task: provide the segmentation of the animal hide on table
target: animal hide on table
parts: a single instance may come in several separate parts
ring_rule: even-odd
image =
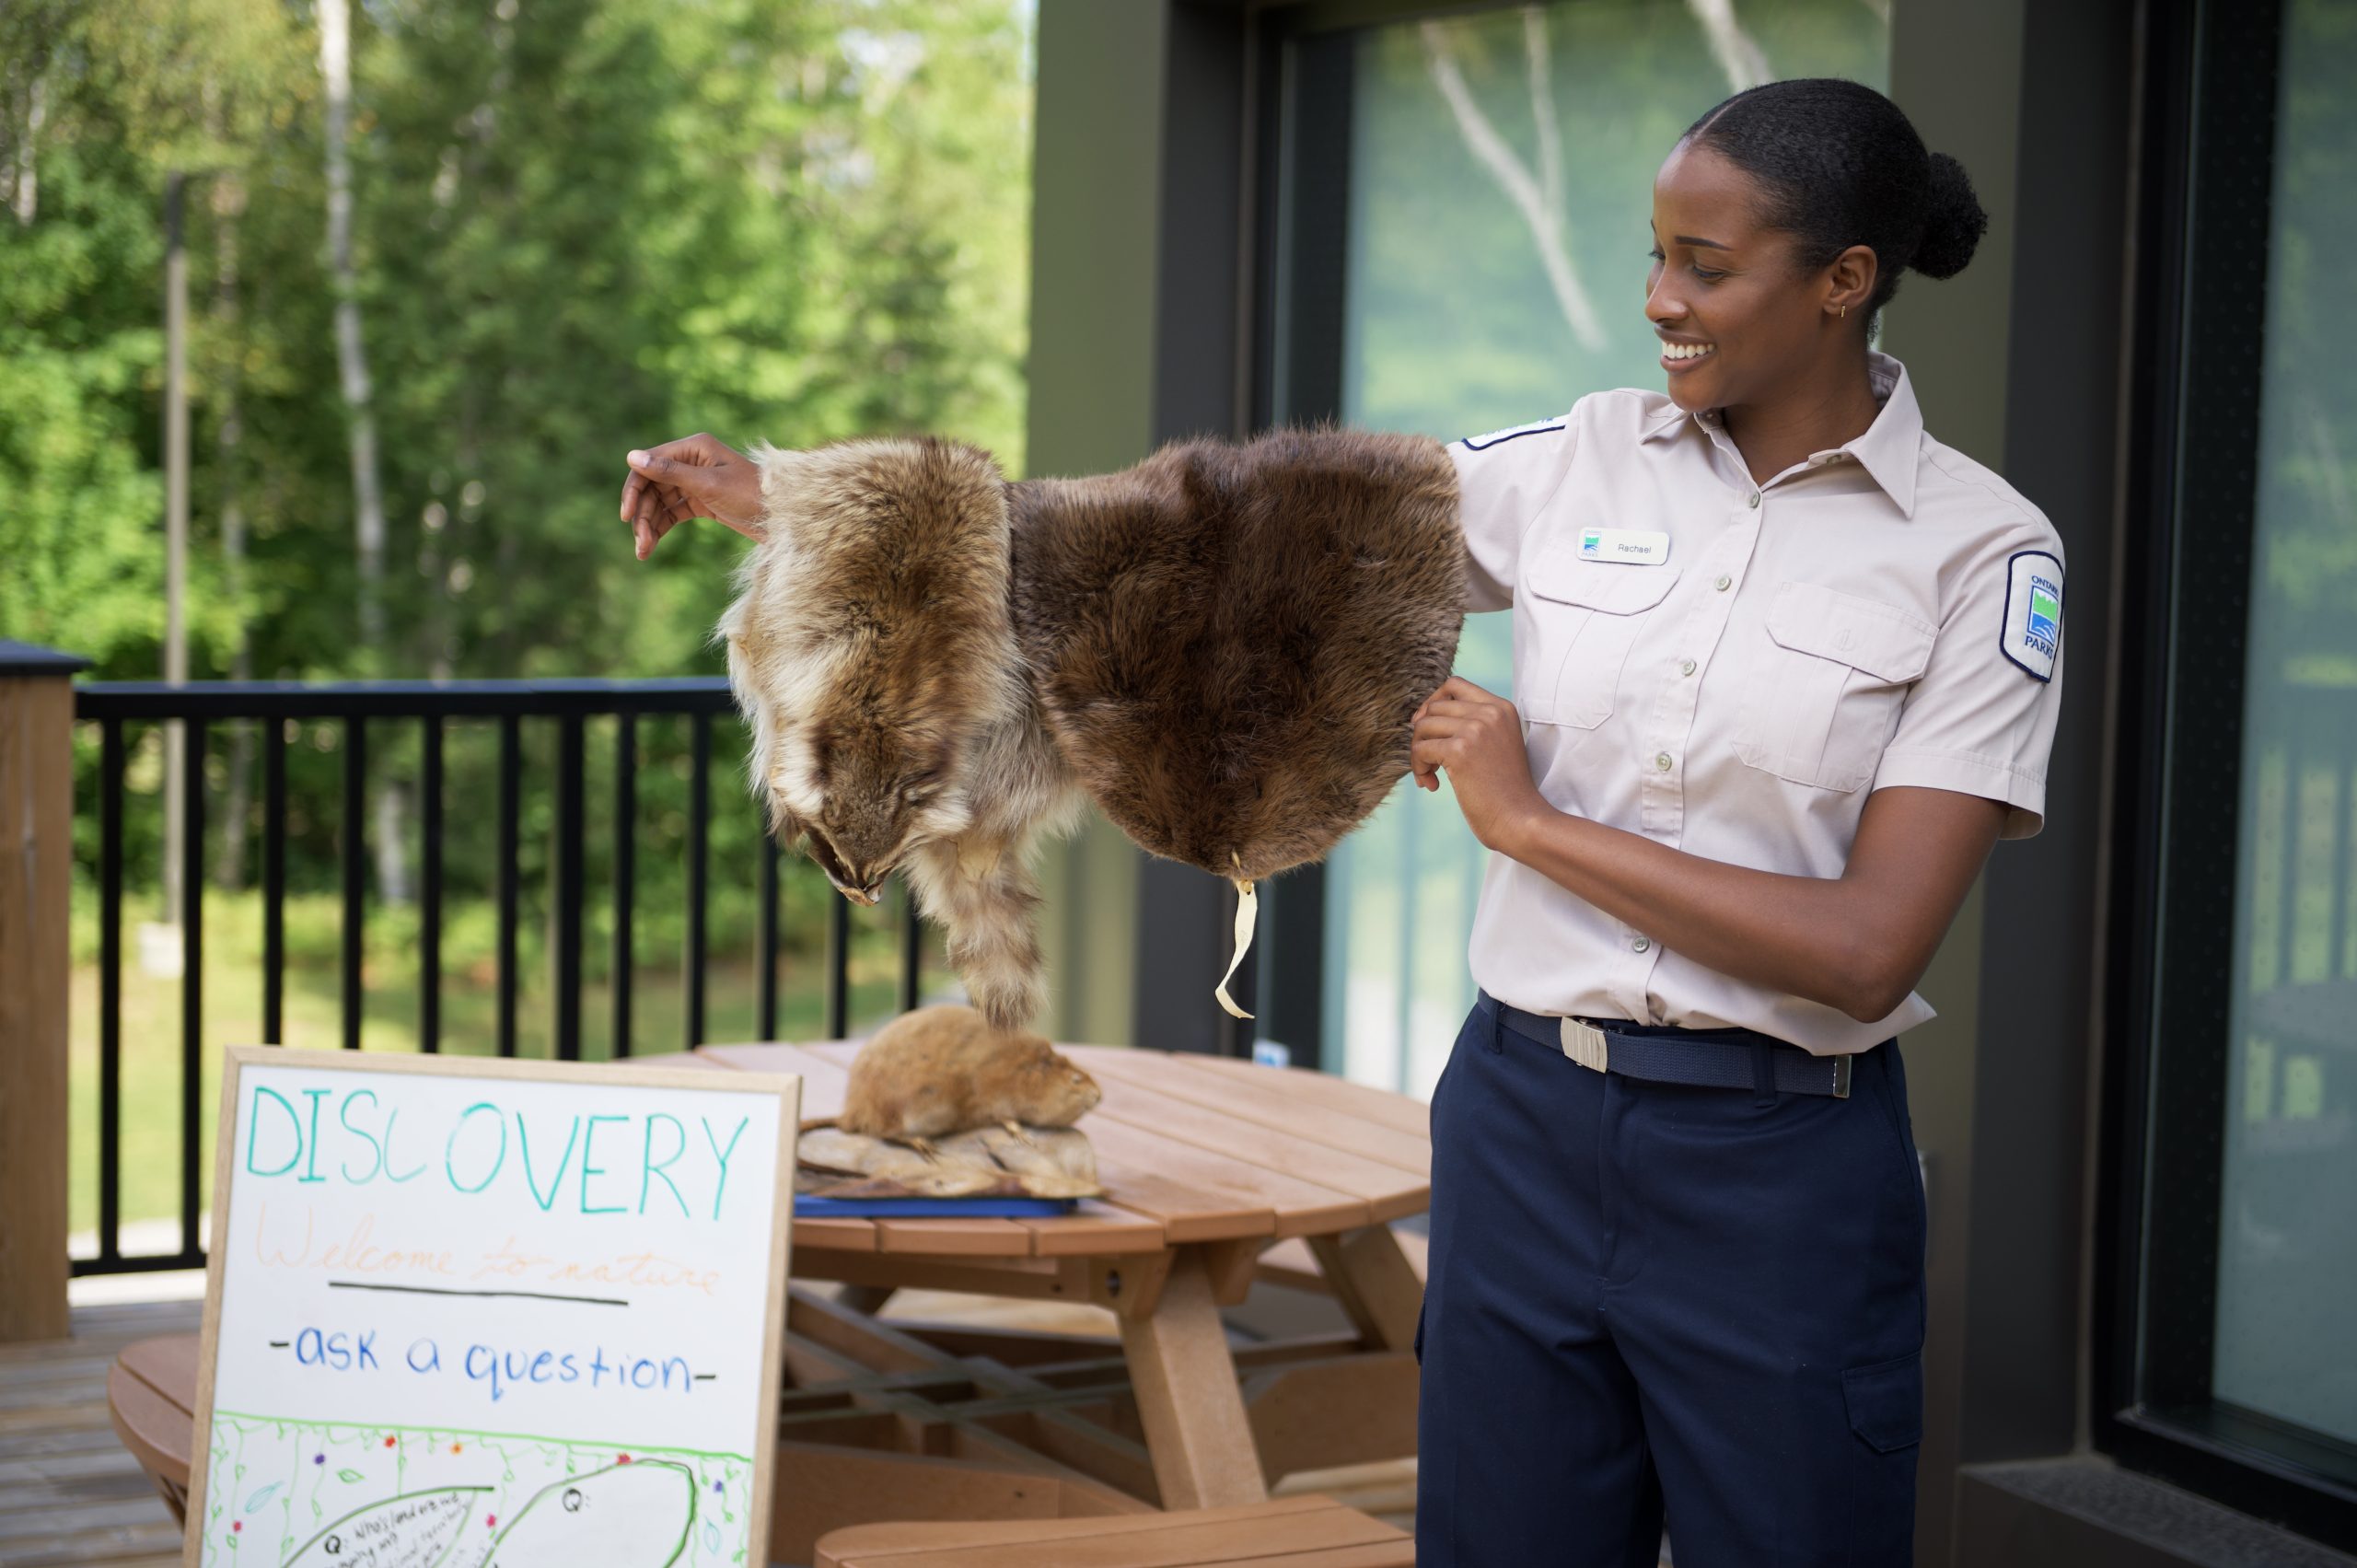
[[[1030,859],[1039,842],[1076,827],[1091,800],[1141,848],[1235,881],[1248,901],[1257,880],[1321,857],[1378,805],[1409,767],[1411,713],[1449,675],[1462,622],[1464,552],[1454,465],[1437,439],[1319,426],[1279,428],[1242,444],[1202,438],[1170,443],[1131,469],[1102,475],[1008,482],[981,447],[933,436],[856,438],[801,451],[759,444],[766,538],[745,557],[722,622],[732,689],[750,727],[749,779],[782,844],[798,841],[843,895],[871,903],[890,871],[904,871],[924,913],[946,928],[949,958],[993,1028],[1018,1028],[1045,996]]]
[[[927,1152],[898,1141],[853,1134],[824,1121],[805,1124],[797,1140],[795,1191],[830,1197],[890,1197],[1016,1196],[1070,1198],[1103,1196],[1093,1148],[1085,1133],[1071,1128],[986,1126],[935,1141]]]

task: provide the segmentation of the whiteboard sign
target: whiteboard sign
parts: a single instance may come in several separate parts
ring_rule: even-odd
[[[188,1568],[756,1568],[766,1562],[799,1079],[709,1069],[397,1056],[249,1047],[232,1049],[224,1081],[185,1558]]]

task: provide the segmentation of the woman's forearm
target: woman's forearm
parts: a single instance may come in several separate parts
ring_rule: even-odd
[[[1541,803],[1520,814],[1494,847],[1629,925],[1644,937],[1718,972],[1822,1003],[1866,1022],[1887,1015],[1879,945],[1865,939],[1858,889],[1836,880],[1767,872],[1718,862],[1656,842],[1638,834],[1556,810]]]

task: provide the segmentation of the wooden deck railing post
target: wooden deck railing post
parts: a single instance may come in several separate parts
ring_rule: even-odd
[[[67,1225],[68,909],[72,844],[71,735],[74,674],[89,661],[43,648],[0,639],[0,1342],[61,1338],[69,1334]]]

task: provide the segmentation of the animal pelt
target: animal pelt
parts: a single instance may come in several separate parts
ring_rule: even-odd
[[[946,928],[950,958],[993,1028],[1019,1028],[1044,998],[1030,860],[1040,841],[1075,827],[1091,799],[1141,848],[1245,884],[1320,857],[1378,805],[1408,768],[1413,708],[1448,676],[1461,626],[1464,564],[1454,464],[1436,439],[1320,426],[1280,428],[1241,444],[1205,437],[1174,442],[1118,473],[1007,482],[981,447],[932,436],[857,438],[795,452],[759,443],[766,536],[739,566],[737,598],[721,620],[732,688],[752,730],[749,772],[782,843],[800,840],[839,891],[867,903],[890,870],[904,869],[924,912]]]

